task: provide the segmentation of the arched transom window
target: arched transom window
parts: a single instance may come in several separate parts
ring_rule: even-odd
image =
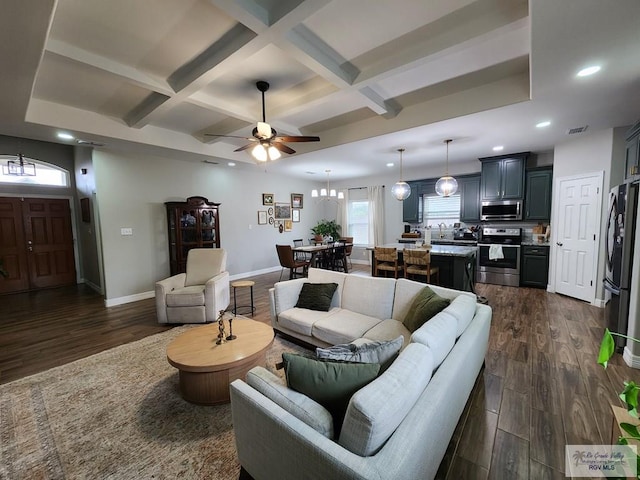
[[[52,164],[20,155],[4,155],[0,154],[0,183],[40,185],[67,187],[70,185],[70,176],[68,171]]]

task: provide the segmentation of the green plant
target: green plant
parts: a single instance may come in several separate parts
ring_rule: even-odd
[[[335,220],[331,220],[321,219],[310,231],[316,235],[329,236],[335,238],[333,239],[338,239],[340,235],[341,226],[337,224]]]
[[[611,332],[606,328],[601,344],[597,362],[606,369],[609,360],[615,352],[615,342],[613,336],[618,336],[635,342],[640,343],[638,339],[617,333]],[[619,398],[625,403],[628,413],[633,417],[638,418],[638,395],[640,392],[640,387],[633,381],[624,382],[624,390],[619,394]],[[637,426],[627,423],[621,423],[620,427],[630,436],[626,437],[619,437],[618,444],[623,445],[627,445],[629,439],[640,440],[640,432]]]

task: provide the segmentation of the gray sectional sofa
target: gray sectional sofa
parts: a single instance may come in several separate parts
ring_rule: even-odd
[[[328,414],[322,406],[300,393],[289,389],[275,376],[259,366],[252,370],[245,381],[237,380],[231,384],[232,414],[239,460],[243,468],[255,479],[428,479],[434,477],[484,361],[489,336],[492,308],[477,303],[474,295],[431,285],[438,295],[451,299],[451,304],[413,333],[406,330],[402,321],[417,294],[425,285],[414,281],[377,278],[311,269],[308,278],[277,283],[270,292],[272,317],[274,328],[312,344],[322,346],[351,342],[360,343],[393,339],[401,335],[405,338],[405,346],[391,366],[375,379],[352,396],[338,438],[331,438],[332,433],[322,426]],[[338,285],[329,312],[318,312],[294,307],[303,282],[320,283],[334,282]]]

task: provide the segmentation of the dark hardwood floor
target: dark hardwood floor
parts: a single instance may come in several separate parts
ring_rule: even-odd
[[[606,371],[595,363],[604,324],[603,311],[580,301],[539,290],[479,284],[477,293],[486,297],[493,311],[490,342],[485,367],[478,380],[441,466],[438,478],[463,479],[564,479],[564,444],[609,444],[612,418],[610,404],[622,405],[616,394],[623,389],[623,380],[640,381],[640,372],[626,366],[619,355],[615,356]],[[81,285],[72,287],[23,294],[0,296],[0,383],[4,383],[172,328],[156,323],[154,299],[150,299],[106,309],[101,296]],[[257,282],[254,288],[255,319],[269,323],[268,289],[279,279],[280,271],[249,278]],[[248,305],[248,289],[238,289],[238,305]],[[356,271],[367,275],[371,267],[354,264]]]

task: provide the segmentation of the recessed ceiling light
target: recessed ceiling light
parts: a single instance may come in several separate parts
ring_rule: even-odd
[[[577,76],[580,77],[589,76],[594,74],[600,71],[602,67],[595,65],[584,68],[577,73]]]
[[[234,162],[228,162],[228,166],[229,166],[233,167],[236,166],[236,163]]]
[[[57,134],[58,138],[66,140],[73,140],[75,137],[67,133],[64,133],[62,132]]]
[[[385,165],[388,167],[393,167],[394,165],[394,163],[390,163],[392,162],[388,163]]]
[[[537,128],[543,128],[548,126],[552,123],[549,121],[544,121],[537,124],[536,125]]]
[[[495,146],[493,147],[493,151],[502,151],[504,148],[504,146],[500,145],[499,146]]]

